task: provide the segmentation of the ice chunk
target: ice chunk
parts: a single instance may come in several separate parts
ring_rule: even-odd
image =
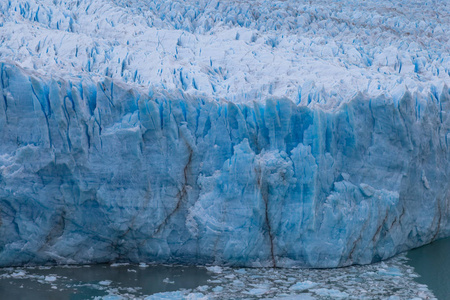
[[[52,282],[56,281],[57,277],[55,276],[51,276],[51,275],[49,276],[45,276],[45,279],[43,280],[50,282]]]
[[[175,282],[170,280],[169,278],[165,278],[163,281],[164,283],[169,284],[174,284]]]
[[[330,289],[322,288],[320,289],[315,289],[314,292],[316,294],[323,297],[330,297],[333,299],[338,299],[345,298],[349,297],[349,294],[345,292],[340,291],[335,289]]]
[[[292,290],[296,291],[300,291],[307,290],[313,288],[317,286],[317,283],[309,281],[306,281],[302,282],[298,282],[290,287],[289,289]]]
[[[219,266],[210,266],[205,268],[210,272],[219,274],[222,273],[223,269]]]
[[[167,292],[157,293],[146,297],[145,300],[152,300],[171,299],[184,299],[185,297],[185,293],[180,291],[175,291],[173,292]]]
[[[213,288],[212,291],[217,293],[223,291],[223,287],[221,286],[217,286]]]
[[[254,289],[250,289],[245,292],[244,293],[244,294],[257,296],[262,295],[268,292],[268,289],[264,288],[252,288]]]

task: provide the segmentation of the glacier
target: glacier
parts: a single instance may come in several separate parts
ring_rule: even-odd
[[[37,1],[7,0],[0,4],[0,126],[0,265],[102,263],[114,261],[322,268],[372,263],[450,235],[449,141],[450,137],[450,46],[445,30],[449,30],[448,6],[433,0],[428,7],[418,2],[366,1],[365,7],[352,0],[346,5],[327,2],[258,1],[258,10],[248,3],[207,1],[177,1],[170,4],[164,1]],[[408,19],[421,14],[428,17],[428,23]],[[409,2],[405,16],[397,11]],[[363,14],[367,7],[374,8],[368,16]]]

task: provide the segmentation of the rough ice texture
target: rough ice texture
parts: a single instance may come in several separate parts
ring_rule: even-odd
[[[406,90],[423,94],[440,93],[444,85],[450,86],[450,9],[448,1],[405,0],[401,1],[357,0],[335,1],[324,0],[304,1],[276,1],[158,0],[154,1],[142,0],[5,0],[0,2],[0,59],[12,60],[24,68],[37,70],[42,74],[61,74],[96,78],[109,77],[138,86],[153,86],[167,90],[180,89],[186,93],[237,102],[265,101],[267,97],[285,97],[297,104],[319,106],[324,109],[332,109],[353,98],[360,92],[374,98],[382,95],[399,100]]]
[[[0,84],[0,266],[34,263],[82,263],[120,261],[145,261],[264,266],[331,267],[371,263],[450,234],[449,147],[450,121],[448,13],[446,1],[425,3],[376,1],[332,3],[316,1],[312,4],[287,1],[206,3],[119,1],[29,1],[9,0],[0,2]]]
[[[383,97],[369,99],[359,95],[333,113],[295,105],[291,100],[269,99],[264,103],[240,104],[185,98],[183,94],[166,93],[142,94],[106,79],[95,84],[89,80],[74,82],[38,77],[12,65],[2,64],[1,68],[0,137],[0,198],[1,216],[0,239],[0,265],[53,262],[62,263],[106,262],[117,260],[276,266],[333,267],[377,261],[449,234],[449,179],[450,97],[448,87],[436,99],[432,94],[426,102],[407,92],[397,103]]]

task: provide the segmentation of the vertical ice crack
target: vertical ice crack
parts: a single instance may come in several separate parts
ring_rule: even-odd
[[[48,115],[43,104],[39,99],[39,98],[37,95],[35,90],[34,89],[33,84],[31,84],[31,88],[33,93],[36,98],[36,100],[40,103],[41,109],[44,115],[46,122],[48,134],[49,143],[50,145],[50,149],[52,146],[52,140],[50,130]]]
[[[276,267],[276,263],[274,255],[274,245],[273,240],[272,231],[269,218],[268,209],[268,199],[264,197],[263,197],[265,204],[265,219],[268,229],[268,233],[270,242],[271,258],[273,263],[273,267]]]
[[[63,211],[62,212],[58,219],[54,224],[54,225],[48,233],[43,244],[42,245],[39,249],[38,252],[42,251],[44,248],[50,246],[51,243],[55,240],[63,235],[66,228],[66,213],[67,212]]]
[[[389,211],[387,210],[386,209],[386,213],[384,218],[380,225],[378,227],[375,234],[374,235],[372,239],[373,242],[377,241],[376,240],[377,235],[381,232],[383,226],[387,220],[387,219],[389,215]]]
[[[437,199],[438,211],[439,212],[438,223],[436,231],[431,240],[431,242],[435,241],[435,240],[437,237],[440,231],[441,221],[442,217],[442,213],[439,199]]]
[[[137,212],[137,213],[133,215],[128,226],[127,230],[118,236],[115,240],[111,242],[111,245],[114,249],[119,250],[119,249],[122,245],[120,244],[120,240],[123,240],[129,233],[133,231],[136,223],[137,218],[144,212],[147,211],[151,198],[151,186],[150,182],[148,182],[148,186],[146,190],[146,193],[145,200],[142,206]],[[145,239],[139,242],[138,242],[133,246],[129,247],[126,252],[120,253],[117,259],[120,260],[122,255],[123,255],[132,251],[132,250],[136,250],[139,254],[139,256],[141,252],[140,249],[147,240],[148,239]]]
[[[8,107],[7,98],[4,94],[3,96],[4,106],[4,111],[5,115],[6,123],[8,123],[8,113],[7,115]]]
[[[272,265],[273,267],[277,267],[274,253],[274,239],[269,216],[269,201],[268,192],[269,188],[267,184],[263,180],[261,172],[256,172],[257,174],[259,173],[258,180],[257,182],[260,189],[262,198],[265,206],[265,221],[267,228],[269,238],[270,248],[270,253],[272,261]]]
[[[189,154],[188,160],[183,170],[184,182],[181,188],[175,197],[179,199],[176,205],[176,206],[158,226],[154,232],[153,236],[157,235],[161,230],[169,221],[174,214],[180,209],[181,205],[187,194],[188,176],[188,170],[190,167],[192,161],[193,153],[193,149],[188,145],[190,144],[186,143],[189,153]]]
[[[357,247],[359,242],[362,240],[362,236],[364,233],[367,227],[370,222],[370,218],[368,217],[364,223],[361,229],[360,233],[358,237],[353,243],[352,248],[349,253],[348,258],[348,260],[352,261],[354,252],[355,251]],[[342,264],[344,256],[342,256],[340,264]]]
[[[106,92],[106,87],[104,82],[101,82],[100,86],[103,93],[111,105],[111,106],[115,108],[115,106],[113,100],[113,85],[111,82],[111,90],[110,94],[112,95],[108,96]]]
[[[7,124],[8,122],[8,117],[7,113],[8,109],[8,104],[6,94],[5,88],[6,90],[7,85],[5,81],[4,76],[3,64],[1,64],[0,69],[0,78],[1,90],[3,94],[4,109],[6,121]]]
[[[68,96],[65,96],[63,102],[63,109],[64,115],[66,119],[67,123],[66,132],[66,137],[69,149],[70,152],[72,148],[72,143],[70,137],[70,132],[69,134],[70,128],[70,121],[71,123],[70,115],[67,109],[66,102],[65,100],[68,99],[71,101]]]

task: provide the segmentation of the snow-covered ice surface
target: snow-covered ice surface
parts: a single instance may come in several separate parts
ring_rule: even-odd
[[[66,298],[75,297],[86,299],[143,299],[147,300],[166,299],[282,299],[302,300],[325,299],[382,299],[401,300],[436,299],[431,291],[425,285],[417,283],[413,279],[418,276],[412,267],[408,266],[403,254],[387,261],[364,266],[354,266],[336,269],[305,269],[261,268],[208,268],[209,279],[205,283],[199,286],[147,294],[143,285],[163,285],[167,283],[159,277],[148,278],[145,274],[151,274],[151,265],[148,273],[136,274],[130,271],[139,272],[143,270],[133,265],[126,266],[131,277],[139,280],[124,282],[107,280],[97,281],[94,276],[84,276],[85,280],[89,277],[89,282],[79,281],[74,276],[70,277],[58,275],[62,267],[50,268],[45,273],[54,274],[51,281],[47,281],[39,268],[10,268],[0,269],[0,292],[22,284],[22,295],[26,295],[26,291],[41,290],[40,294],[55,298],[62,295]],[[168,279],[173,282],[184,282],[189,275],[179,275],[175,273]],[[74,269],[72,274],[83,272],[89,274],[90,268],[79,267]],[[70,269],[74,267],[63,267]]]
[[[0,266],[53,263],[152,262],[213,264],[241,266],[332,267],[375,262],[450,234],[450,172],[449,7],[447,1],[196,1],[109,1],[9,0],[0,2]]]
[[[263,101],[269,96],[284,97],[303,105],[319,103],[321,108],[333,108],[352,99],[359,91],[374,98],[382,94],[389,98],[400,98],[406,90],[424,95],[440,93],[445,84],[450,85],[450,61],[449,50],[450,8],[447,1],[378,1],[374,0],[318,1],[202,1],[90,0],[65,1],[59,0],[7,0],[0,3],[0,40],[0,59],[13,61],[22,67],[45,74],[63,74],[69,76],[110,77],[148,90],[149,86],[169,90],[182,90],[191,95],[206,95],[214,99],[224,99],[236,102]]]

